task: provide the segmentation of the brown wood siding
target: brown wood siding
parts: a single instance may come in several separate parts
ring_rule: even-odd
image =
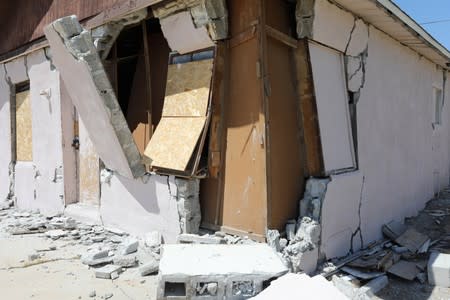
[[[43,36],[43,29],[46,25],[59,18],[70,15],[77,15],[80,20],[84,20],[116,5],[125,0],[31,0],[18,0],[14,1],[6,0],[0,7],[1,8],[0,23],[3,33],[2,41],[0,44],[0,55],[8,52],[39,38]]]
[[[225,163],[223,167],[224,175],[224,196],[222,208],[222,222],[224,230],[233,229],[261,236],[265,234],[267,218],[266,163],[265,148],[265,122],[262,105],[262,82],[258,68],[261,62],[260,53],[260,34],[259,29],[254,27],[256,21],[260,22],[261,0],[233,0],[228,2],[231,34],[229,60],[230,75],[229,96],[224,107],[225,111],[226,144]]]
[[[297,92],[300,102],[299,109],[302,120],[302,124],[304,145],[304,157],[306,164],[305,176],[315,176],[319,177],[324,175],[324,169],[320,131],[318,120],[317,108],[314,90],[314,85],[309,57],[308,42],[307,40],[299,40],[297,48],[295,52],[295,67],[297,71]]]
[[[267,36],[266,51],[267,62],[266,73],[267,83],[266,92],[268,103],[268,134],[270,138],[270,150],[267,154],[270,167],[268,175],[270,186],[268,217],[268,227],[282,231],[288,219],[296,218],[298,214],[298,203],[303,191],[304,183],[304,162],[302,158],[301,131],[301,121],[298,112],[298,100],[295,87],[295,70],[293,66],[293,53],[294,49],[277,39]],[[266,24],[283,33],[289,35],[290,31],[289,23],[289,8],[284,1],[266,1]]]

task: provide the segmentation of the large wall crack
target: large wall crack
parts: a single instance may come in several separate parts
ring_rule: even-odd
[[[362,248],[364,244],[362,232],[361,227],[362,222],[361,213],[363,197],[363,193],[365,180],[365,176],[362,177],[362,182],[360,196],[358,208],[358,226],[356,230],[352,233],[351,238],[350,245],[350,249],[351,253],[354,253],[355,249],[354,244],[354,239],[357,235],[359,237],[360,247],[358,248]]]

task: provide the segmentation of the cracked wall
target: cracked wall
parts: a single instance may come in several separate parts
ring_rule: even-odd
[[[3,155],[0,155],[0,201],[2,201],[13,196],[13,191],[12,187],[14,179],[14,172],[10,165],[12,160],[11,145],[10,141],[11,139],[11,125],[10,104],[11,90],[12,88],[9,83],[9,79],[6,73],[6,69],[4,64],[0,64],[0,153]]]
[[[102,171],[103,179],[101,185],[101,203],[100,210],[101,218],[105,226],[120,228],[137,235],[143,235],[151,231],[157,230],[161,233],[166,243],[175,243],[179,233],[197,233],[200,225],[200,211],[198,191],[199,185],[198,180],[189,180],[177,178],[170,176],[148,174],[138,179],[129,179],[109,171]]]
[[[20,209],[38,209],[45,214],[51,214],[62,212],[64,205],[63,170],[61,144],[61,122],[59,88],[59,73],[52,68],[43,50],[38,50],[26,56],[21,57],[5,64],[2,71],[3,79],[0,84],[0,91],[3,95],[4,102],[1,106],[2,112],[2,120],[9,123],[1,132],[1,139],[2,155],[1,164],[9,166],[0,169],[8,171],[8,180],[0,179],[6,184],[1,186],[2,199],[13,198]],[[11,133],[14,129],[10,111],[10,101],[14,96],[14,85],[30,80],[30,98],[32,117],[32,154],[33,160],[28,162],[21,161],[15,162],[11,150],[14,146]],[[7,174],[1,174],[2,178]],[[6,188],[8,189],[6,197]]]
[[[442,113],[445,119],[441,125],[432,125],[434,109],[432,87],[442,88],[447,96],[450,84],[445,79],[447,72],[379,30],[357,17],[326,0],[314,0],[313,9],[297,6],[298,37],[307,37],[322,44],[340,51],[344,57],[348,90],[352,95],[356,111],[353,124],[356,128],[358,166],[360,171],[331,176],[321,210],[321,256],[328,258],[344,255],[382,237],[381,225],[392,220],[402,221],[404,217],[416,214],[433,195],[435,191],[448,185],[450,158],[449,120],[450,108],[445,98]],[[311,6],[311,1],[298,1],[307,4]]]

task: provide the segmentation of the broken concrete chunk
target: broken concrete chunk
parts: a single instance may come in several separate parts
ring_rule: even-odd
[[[147,262],[139,268],[139,273],[140,271],[141,276],[146,276],[155,273],[157,273],[159,269],[159,262],[155,259],[149,259],[151,260]]]
[[[359,289],[356,294],[355,299],[362,300],[369,300],[374,298],[375,294],[382,290],[382,289],[388,285],[388,276],[384,275],[371,280],[366,284],[360,288]]]
[[[349,299],[343,294],[330,282],[323,277],[319,275],[311,277],[305,274],[297,274],[289,273],[271,282],[269,287],[252,299],[259,300],[288,299],[322,299],[345,300]]]
[[[217,282],[217,291],[211,285],[211,292],[216,292],[215,299],[224,299],[225,294],[231,292],[236,299],[248,298],[245,294],[253,296],[261,291],[263,282],[281,276],[289,271],[275,252],[266,244],[261,243],[252,245],[209,245],[185,244],[163,245],[162,256],[159,271],[158,299],[162,299],[167,295],[166,291],[176,283],[184,284],[187,299],[196,297],[198,282],[205,283]]]
[[[118,278],[119,278],[119,273],[118,272],[115,272],[111,273],[111,279],[114,280]]]
[[[54,240],[58,239],[67,235],[67,233],[65,231],[57,229],[53,230],[50,230],[45,233],[47,237],[48,237]]]
[[[204,235],[202,236],[194,234],[180,234],[177,239],[178,243],[182,243],[187,244],[191,243],[200,244],[226,244],[226,239],[215,236]]]
[[[138,248],[139,244],[139,242],[137,239],[133,238],[128,238],[124,240],[121,245],[121,253],[124,255],[130,254],[136,252]]]
[[[87,253],[82,256],[81,261],[82,263],[90,266],[94,266],[102,264],[110,263],[112,262],[112,258],[108,256],[109,252],[109,249],[103,249],[105,250],[92,251]]]
[[[153,232],[146,233],[144,238],[145,240],[145,245],[150,248],[155,248],[160,246],[161,244],[162,238],[161,234],[157,231],[151,231]]]
[[[281,247],[280,246],[280,233],[277,231],[279,230],[267,230],[266,236],[267,242],[268,245],[277,252],[279,252]]]
[[[295,220],[289,220],[286,224],[285,228],[287,240],[290,241],[294,239],[295,238],[296,230],[296,224]]]
[[[111,265],[106,265],[106,266],[99,268],[95,270],[95,274],[96,278],[109,279],[111,279],[111,274],[114,273],[119,273],[122,271],[122,267],[121,266]]]
[[[311,218],[307,217],[302,217],[298,225],[298,229],[295,238],[295,240],[306,241],[310,242],[315,246],[319,245],[318,244],[320,239],[321,227],[319,223]]]
[[[430,285],[434,285],[442,287],[450,287],[450,254],[446,254],[437,252],[432,252],[429,259],[428,264],[428,281]]]
[[[117,256],[113,258],[113,263],[116,265],[128,268],[136,266],[138,262],[136,255],[130,254],[129,255],[125,255]]]

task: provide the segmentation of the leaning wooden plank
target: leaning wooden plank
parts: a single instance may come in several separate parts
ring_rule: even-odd
[[[168,71],[165,99],[164,98],[163,117],[174,117],[178,116],[197,117],[202,117],[206,116],[208,106],[211,80],[212,76],[213,62],[212,58],[207,60],[197,61],[181,64],[174,64],[169,66]]]
[[[141,160],[141,156],[134,141],[129,128],[103,66],[102,62],[92,41],[91,34],[82,28],[74,15],[56,20],[44,29],[45,33],[50,45],[53,63],[57,68],[72,100],[79,114],[100,157],[108,168],[117,172],[123,176],[131,178],[141,176],[146,172]]]
[[[168,169],[181,171],[185,171],[191,157],[204,127],[206,119],[205,117],[177,117],[171,118],[167,117],[163,117],[155,131],[153,136],[146,148],[144,155],[144,159],[146,163],[150,163],[152,167]]]

